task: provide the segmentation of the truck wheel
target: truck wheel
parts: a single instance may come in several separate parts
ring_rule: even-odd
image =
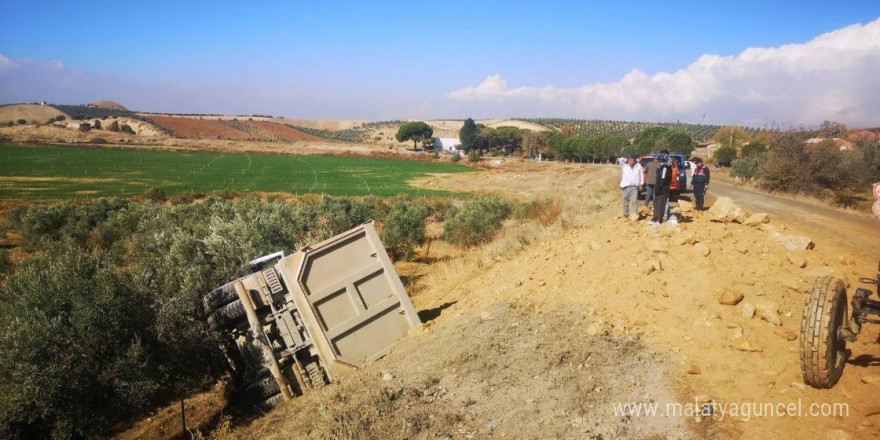
[[[268,398],[255,406],[259,411],[263,412],[267,412],[274,408],[280,404],[284,401],[284,396],[280,393],[276,395]]]
[[[238,297],[235,287],[236,280],[211,291],[203,296],[202,300],[204,308],[206,314],[210,314],[217,309],[239,298]]]
[[[207,322],[210,329],[214,330],[227,329],[232,327],[247,316],[241,300],[237,300],[219,308],[208,317]]]
[[[277,383],[274,377],[270,375],[261,379],[245,388],[245,396],[252,402],[262,402],[271,397],[281,392]]]
[[[800,344],[800,359],[804,382],[816,388],[831,388],[836,384],[842,373],[846,359],[846,341],[838,336],[838,331],[844,323],[847,314],[846,293],[842,279],[830,276],[824,276],[816,279],[806,300],[801,323]]]

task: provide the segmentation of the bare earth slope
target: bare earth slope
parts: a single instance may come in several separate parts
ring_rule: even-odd
[[[0,124],[9,121],[16,122],[20,119],[24,119],[29,123],[45,123],[48,119],[65,114],[53,107],[29,104],[22,104],[20,105],[0,106]]]

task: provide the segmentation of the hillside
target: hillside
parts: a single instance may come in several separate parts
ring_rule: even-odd
[[[108,100],[101,100],[91,103],[90,105],[95,107],[107,109],[124,111],[128,111],[128,109],[122,105],[116,102]]]
[[[525,119],[531,123],[558,129],[564,126],[569,126],[578,134],[582,136],[590,136],[602,134],[619,135],[628,138],[633,138],[647,128],[655,126],[664,126],[678,128],[689,134],[696,140],[702,140],[711,138],[722,127],[718,125],[712,125],[681,123],[661,123],[626,121],[595,120],[552,118]],[[753,132],[758,129],[748,129]]]
[[[63,112],[51,106],[38,105],[34,104],[20,104],[16,105],[0,106],[0,126],[7,124],[10,122],[17,124],[19,120],[23,119],[29,124],[45,123],[51,118],[55,118],[62,115],[68,117]]]

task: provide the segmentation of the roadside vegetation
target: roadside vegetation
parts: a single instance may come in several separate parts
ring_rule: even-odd
[[[853,148],[841,150],[831,138],[813,143],[806,142],[813,133],[789,132],[770,140],[766,144],[755,140],[743,146],[738,159],[731,159],[732,167],[731,176],[756,183],[762,189],[809,196],[826,200],[840,206],[851,207],[859,204],[873,182],[880,180],[880,144],[875,140],[861,140],[855,142]]]
[[[427,220],[445,222],[452,243],[465,247],[489,241],[514,211],[523,222],[541,214],[539,209],[492,197],[477,198],[455,209],[447,199],[379,198],[309,198],[292,201],[251,197],[235,200],[211,197],[200,203],[172,203],[161,189],[150,188],[140,202],[116,198],[11,209],[0,226],[0,236],[17,236],[13,257],[4,249],[0,258],[0,334],[0,438],[73,438],[100,435],[150,410],[212,384],[225,374],[225,365],[214,336],[203,323],[200,295],[246,272],[246,262],[254,257],[280,250],[289,252],[340,233],[370,219],[377,220],[384,244],[395,259],[408,260],[425,240]]]

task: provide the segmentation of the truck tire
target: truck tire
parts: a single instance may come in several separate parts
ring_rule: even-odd
[[[204,295],[202,299],[204,310],[206,314],[211,314],[217,309],[232,302],[239,297],[234,287],[237,280],[226,284]]]
[[[842,373],[846,359],[846,342],[838,336],[838,331],[845,323],[847,311],[845,284],[838,277],[824,276],[816,279],[806,300],[801,323],[800,344],[800,359],[804,382],[816,388],[831,388],[836,384]]]
[[[256,409],[262,412],[267,412],[276,407],[284,401],[283,395],[279,393],[279,394],[268,398],[255,406]]]
[[[258,403],[262,402],[271,397],[281,392],[276,380],[273,376],[269,375],[253,383],[245,388],[245,395],[251,402]]]
[[[213,330],[227,329],[236,326],[234,325],[246,318],[246,313],[241,300],[237,300],[217,309],[209,316],[207,320],[209,328]]]

